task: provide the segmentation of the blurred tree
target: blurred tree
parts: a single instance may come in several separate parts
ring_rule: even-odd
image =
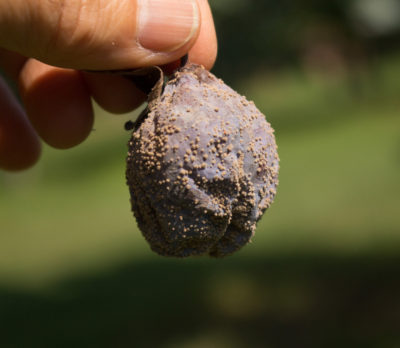
[[[297,1],[283,0],[279,1],[271,0],[212,0],[211,5],[214,11],[219,38],[220,56],[215,68],[216,72],[230,83],[240,80],[243,75],[266,70],[272,70],[289,64],[314,65],[322,70],[332,67],[334,73],[341,66],[348,70],[357,62],[365,62],[371,57],[397,49],[400,35],[400,0],[301,0]],[[378,23],[389,30],[371,35],[371,23]],[[379,11],[379,19],[375,18]]]

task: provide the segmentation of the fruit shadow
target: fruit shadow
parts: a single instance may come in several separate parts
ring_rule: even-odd
[[[385,256],[353,257],[349,258],[311,255],[271,256],[245,258],[239,255],[221,260],[196,259],[192,260],[174,260],[162,258],[128,262],[108,272],[82,276],[78,278],[66,280],[50,290],[37,293],[0,288],[0,344],[1,348],[86,347],[108,348],[129,347],[373,347],[394,347],[400,345],[400,258]]]

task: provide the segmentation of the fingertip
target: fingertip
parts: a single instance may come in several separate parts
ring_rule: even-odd
[[[110,74],[88,73],[84,72],[83,76],[93,98],[99,106],[110,113],[119,114],[130,112],[140,106],[146,100],[146,95],[142,92],[130,81],[124,77]]]
[[[35,60],[29,59],[20,73],[20,91],[28,116],[37,132],[42,139],[51,146],[61,149],[65,149],[70,148],[79,144],[87,138],[91,131],[93,126],[94,118],[93,110],[90,98],[90,94],[82,76],[79,72],[74,70],[57,68],[47,65]]]
[[[191,62],[203,65],[207,70],[211,70],[216,61],[218,46],[217,38],[212,14],[210,7],[207,0],[198,0],[200,8],[201,13],[202,23],[199,35],[194,45],[189,52],[189,59]]]
[[[41,145],[39,139],[29,130],[27,131],[22,125],[15,122],[14,124],[10,124],[7,128],[12,129],[12,134],[4,132],[4,129],[0,129],[0,169],[8,171],[20,171],[28,169],[35,165],[38,161],[41,155]]]
[[[27,169],[33,166],[39,160],[41,153],[41,144],[33,128],[30,124],[20,105],[2,80],[0,78],[0,168],[9,171],[18,171]]]

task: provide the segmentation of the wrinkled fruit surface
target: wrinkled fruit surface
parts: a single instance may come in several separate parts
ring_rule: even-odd
[[[130,139],[127,163],[127,182],[130,189],[132,209],[143,234],[153,250],[161,255],[181,257],[205,254],[220,257],[233,253],[249,242],[255,231],[256,223],[273,201],[278,181],[279,160],[273,130],[253,103],[248,101],[200,66],[190,64],[175,73],[165,86],[164,91],[150,100],[147,114]]]

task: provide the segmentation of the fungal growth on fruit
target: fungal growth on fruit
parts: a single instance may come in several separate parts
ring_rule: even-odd
[[[140,229],[153,250],[161,255],[180,257],[205,254],[215,257],[220,257],[231,254],[249,242],[254,234],[257,222],[274,199],[278,182],[279,160],[273,130],[263,115],[256,107],[202,67],[194,64],[188,64],[174,73],[166,84],[160,70],[160,80],[149,95],[148,106],[133,126],[132,136],[129,142],[126,176],[130,192],[132,208]]]

